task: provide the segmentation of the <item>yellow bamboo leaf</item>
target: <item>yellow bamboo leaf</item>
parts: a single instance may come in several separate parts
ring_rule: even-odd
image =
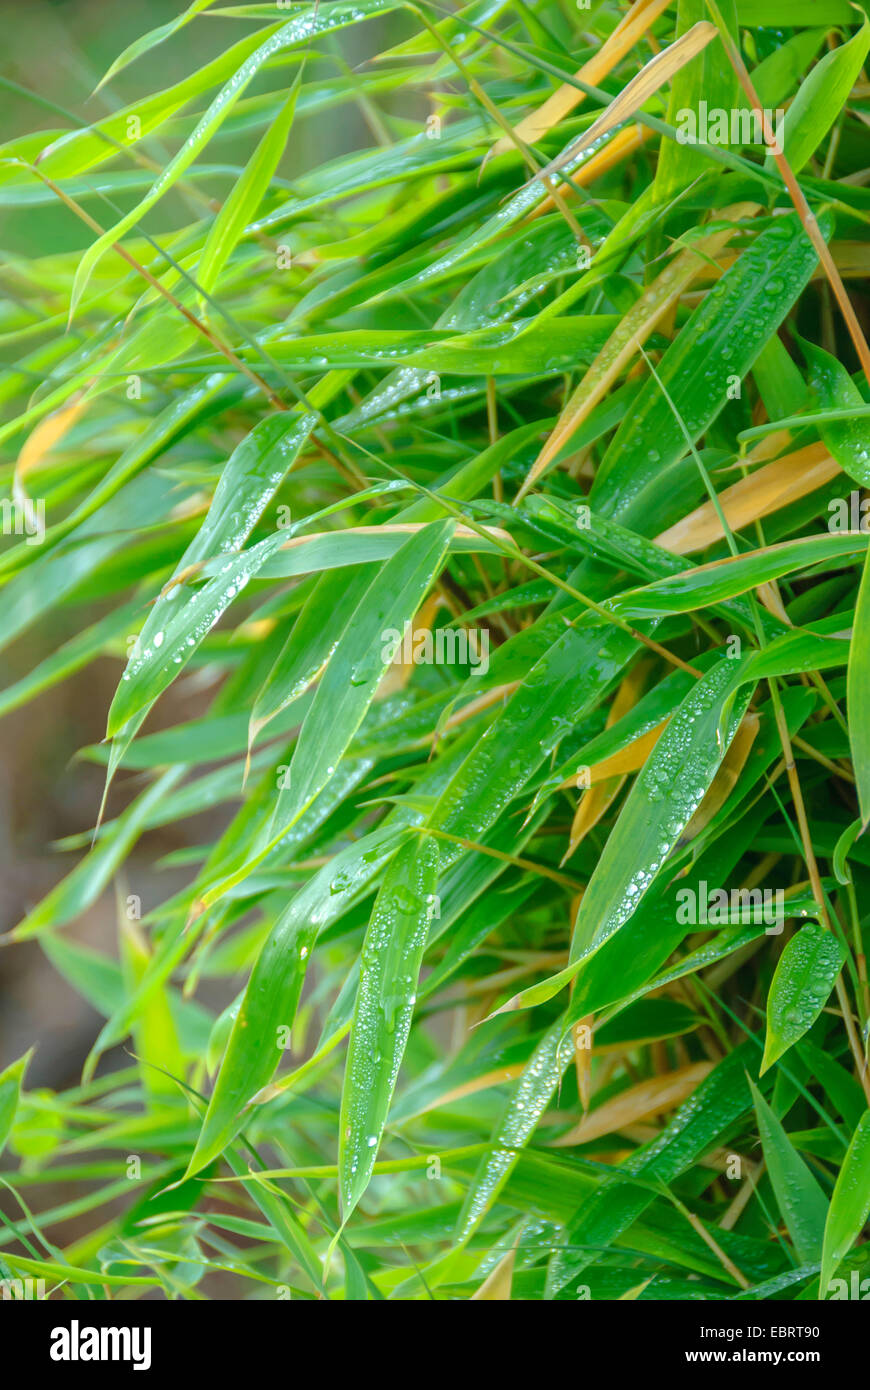
[[[585,837],[603,817],[617,796],[625,781],[624,776],[610,780],[599,782],[587,790],[579,802],[573,819],[569,837],[569,845],[560,863],[560,867],[565,864]]]
[[[14,488],[17,496],[23,493],[23,481],[26,475],[39,467],[49,452],[55,447],[83,413],[91,399],[83,392],[75,396],[69,403],[42,419],[26,440],[18,456],[14,474]]]
[[[793,626],[784,607],[778,585],[774,582],[769,582],[759,586],[756,592],[763,606],[775,617],[788,626]]]
[[[471,1297],[471,1301],[481,1300],[496,1301],[510,1301],[512,1282],[516,1253],[515,1245],[505,1254],[480,1287]]]
[[[591,1090],[591,1066],[592,1048],[591,1043],[594,1015],[590,1014],[573,1025],[572,1032],[578,1092],[581,1108],[585,1113],[588,1109]]]
[[[414,667],[413,658],[405,660],[405,654],[412,654],[414,649],[413,643],[418,634],[431,631],[436,614],[444,602],[442,595],[435,591],[425,600],[412,622],[409,644],[404,642],[400,645],[393,662],[387,670],[378,687],[377,698],[382,699],[406,687],[413,673]]]
[[[630,10],[608,37],[597,54],[576,72],[575,79],[589,86],[597,86],[635,45],[649,28],[668,6],[671,0],[636,0]],[[526,144],[534,144],[585,100],[585,94],[570,84],[564,82],[538,109],[525,117],[515,128],[515,135]],[[490,153],[494,156],[513,148],[513,141],[506,135],[500,138]]]
[[[439,1108],[489,1088],[510,1082],[518,1078],[525,1069],[525,1063],[518,1063],[495,1069],[447,1091],[426,1105],[420,1113]]]
[[[640,770],[668,723],[667,718],[613,754],[583,771],[584,783],[591,788],[616,776],[621,776]],[[572,778],[562,785],[568,787],[576,784],[576,779]]]
[[[631,118],[648,100],[680,70],[703,50],[718,34],[717,26],[703,19],[693,25],[687,32],[652,58],[603,111],[596,121],[565,150],[536,175],[536,179],[545,178],[559,170],[572,160],[579,150],[592,144],[616,126]]]
[[[552,1147],[567,1147],[586,1143],[605,1135],[620,1131],[626,1126],[653,1115],[664,1113],[683,1102],[700,1084],[713,1067],[711,1061],[690,1065],[641,1082],[613,1097],[587,1115],[566,1134],[552,1142]]]
[[[731,529],[737,531],[757,520],[786,506],[821,487],[841,471],[823,443],[815,443],[776,459],[724,490],[719,496],[719,503]],[[656,537],[656,544],[673,553],[683,555],[698,551],[723,538],[721,523],[712,503],[708,501]]]
[[[608,144],[598,151],[571,175],[571,183],[563,186],[559,191],[561,197],[567,196],[576,188],[587,186],[611,170],[642,146],[654,133],[650,128],[637,124],[619,130]],[[552,196],[548,196],[538,204],[527,220],[532,221],[550,211],[556,204]]]

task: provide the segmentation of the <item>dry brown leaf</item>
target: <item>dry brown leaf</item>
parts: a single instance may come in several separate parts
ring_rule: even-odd
[[[510,1301],[512,1281],[517,1246],[513,1246],[502,1258],[488,1276],[484,1282],[471,1297],[471,1301],[481,1300],[496,1301]]]
[[[590,787],[617,776],[621,776],[639,770],[643,765],[668,723],[666,718],[653,728],[638,737],[621,749],[585,770],[585,777]],[[577,784],[575,777],[562,784],[566,787]]]
[[[719,503],[731,530],[738,531],[755,521],[780,509],[823,486],[842,471],[823,443],[815,443],[777,459],[737,482],[719,495]],[[673,553],[683,555],[698,551],[723,538],[721,523],[712,503],[708,501],[656,537],[656,544]]]
[[[605,1135],[621,1131],[626,1126],[648,1117],[668,1111],[686,1099],[712,1070],[713,1062],[701,1062],[651,1078],[631,1087],[610,1099],[587,1115],[566,1134],[552,1142],[552,1147],[567,1147],[586,1143]]]
[[[616,126],[628,120],[667,82],[710,43],[719,34],[716,26],[707,20],[698,22],[673,43],[649,60],[641,70],[623,89],[605,109],[588,130],[583,132],[569,147],[542,169],[535,177],[540,180],[557,172],[572,160],[580,150],[591,145]]]
[[[597,86],[633,47],[668,6],[672,0],[636,0],[630,10],[608,37],[597,54],[576,72],[575,78],[589,86]],[[534,144],[586,99],[584,93],[568,83],[564,83],[546,99],[540,108],[526,116],[515,128],[515,134],[524,144]],[[500,138],[490,153],[494,156],[513,148],[513,141],[506,135]]]
[[[91,399],[84,393],[80,393],[66,405],[44,418],[35,428],[24,442],[15,465],[13,487],[16,497],[27,496],[23,481],[26,475],[40,466],[49,452],[55,447],[84,412]]]
[[[656,133],[649,128],[636,123],[619,131],[607,145],[585,162],[581,168],[571,174],[571,183],[563,185],[559,192],[562,197],[571,193],[573,187],[585,187],[610,171],[639,148]],[[527,220],[532,221],[550,211],[556,205],[553,196],[547,196],[530,214]]]

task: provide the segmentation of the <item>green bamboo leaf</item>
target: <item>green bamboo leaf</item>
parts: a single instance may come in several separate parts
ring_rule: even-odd
[[[820,1281],[820,1296],[823,1300],[828,1293],[834,1272],[860,1234],[870,1217],[870,1111],[865,1111],[854,1132],[842,1167],[838,1175],[825,1224]]]
[[[839,563],[854,556],[863,555],[867,548],[867,535],[814,535],[770,546],[764,550],[725,559],[657,581],[641,589],[631,590],[611,601],[607,606],[624,618],[649,617],[689,611],[731,598],[808,566]]]
[[[665,860],[703,798],[741,722],[751,693],[751,687],[737,694],[740,664],[724,659],[702,678],[681,702],[637,778],[611,836],[587,886],[575,924],[571,947],[572,966],[591,955],[632,916]]]
[[[604,625],[595,615],[588,615],[563,628],[564,619],[556,624],[564,630],[534,663],[499,717],[487,729],[459,767],[434,808],[428,823],[433,830],[473,840],[490,828],[514,796],[519,794],[546,757],[552,754],[575,724],[594,706],[637,649],[631,633]],[[445,866],[462,853],[457,847],[445,845],[442,854]],[[584,682],[577,682],[577,670],[584,671]]]
[[[277,118],[268,128],[240,178],[227,198],[219,214],[211,225],[196,272],[197,284],[207,294],[213,289],[224,266],[254,215],[269,187],[283,153],[292,126],[301,77],[297,76],[288,98]]]
[[[120,242],[125,235],[174,185],[194,161],[220,127],[260,68],[286,45],[292,44],[298,37],[298,21],[290,21],[266,38],[243,63],[214,99],[192,134],[162,172],[158,176],[147,194],[109,230],[103,233],[82,256],[73,282],[70,300],[70,321],[73,317],[93,272],[104,254],[113,244]]]
[[[819,0],[737,0],[738,19],[741,24],[749,27],[776,26],[813,26],[819,23]],[[847,0],[825,0],[824,19],[829,25],[854,23],[856,18],[855,9]]]
[[[847,707],[849,711],[849,741],[857,788],[857,792],[863,833],[870,822],[870,721],[864,716],[870,705],[870,562],[865,559],[857,600],[849,655],[847,685]]]
[[[156,1275],[150,1277],[118,1275],[102,1270],[94,1270],[53,1261],[32,1259],[8,1252],[4,1249],[2,1260],[14,1270],[19,1270],[24,1274],[43,1278],[53,1284],[67,1284],[98,1287],[105,1286],[112,1288],[160,1286],[160,1278]]]
[[[143,1090],[153,1103],[161,1098],[174,1097],[185,1075],[184,1059],[170,1004],[168,988],[164,986],[152,990],[134,1026],[134,1042],[142,1077]],[[119,952],[125,988],[128,993],[132,992],[145,975],[151,956],[148,944],[136,920],[127,918],[118,901],[118,915]]]
[[[709,109],[730,110],[738,105],[738,88],[736,75],[730,65],[722,60],[721,45],[711,44],[673,75],[666,119],[671,126],[678,126],[681,112],[697,110],[701,101],[705,101]],[[708,167],[705,155],[690,144],[672,140],[662,140],[654,185],[656,199],[663,203],[696,178],[703,175]],[[709,18],[709,12],[703,0],[679,0],[675,34],[679,36],[689,31],[695,23]],[[730,22],[728,27],[736,32],[736,18],[727,5],[722,7]]]
[[[223,86],[178,152],[156,179],[146,196],[112,228],[104,233],[86,251],[79,264],[73,284],[70,303],[71,320],[93,272],[105,252],[125,235],[173,186],[195,160],[230,114],[245,90],[261,68],[285,48],[308,42],[316,36],[395,8],[395,0],[353,0],[353,3],[333,5],[321,16],[304,14],[290,20],[269,34],[243,62]]]
[[[785,156],[796,174],[803,168],[826,136],[841,112],[860,73],[870,49],[870,18],[865,14],[859,31],[845,43],[829,51],[810,71],[785,115],[781,139]],[[826,6],[823,18],[831,23]],[[858,12],[853,10],[852,20],[856,20]]]
[[[611,1177],[604,1178],[567,1224],[561,1244],[552,1257],[547,1275],[547,1297],[554,1297],[630,1227],[661,1192],[663,1184],[668,1185],[727,1133],[752,1105],[747,1070],[753,1057],[752,1044],[747,1041],[719,1062],[675,1114],[658,1137],[637,1150]]]
[[[339,1179],[343,1221],[347,1220],[369,1184],[413,1017],[419,973],[434,906],[438,871],[438,845],[428,836],[401,847],[389,867],[374,906],[362,949],[359,981],[350,1035],[339,1122]]]
[[[839,838],[835,848],[832,862],[835,876],[840,884],[845,886],[853,880],[847,865],[849,854],[862,829],[862,823],[860,817],[849,825]]]
[[[243,449],[240,470],[251,468],[247,486],[243,486],[244,507],[237,513],[231,483],[216,492],[211,511],[213,524],[207,524],[202,540],[193,541],[189,554],[218,550],[219,558],[212,563],[214,577],[180,605],[171,587],[148,619],[132,651],[108,714],[107,735],[113,737],[135,718],[141,720],[162,692],[175,680],[209,632],[264,564],[307,524],[373,494],[371,490],[344,499],[312,517],[288,525],[239,554],[233,548],[237,537],[245,535],[256,518],[259,508],[273,492],[310,427],[310,422],[295,421],[289,428],[289,455],[282,453],[283,439],[273,456],[274,428],[266,431],[265,449],[252,440],[250,451]],[[263,470],[272,471],[271,481],[264,481]],[[233,481],[239,485],[240,477],[233,471]]]
[[[841,363],[821,348],[803,340],[801,346],[809,367],[808,383],[815,398],[817,409],[822,412],[865,408],[864,398]],[[868,445],[866,424],[858,417],[821,425],[820,432],[825,443],[848,476],[862,487],[870,486],[870,449]],[[867,27],[870,34],[870,22]]]
[[[349,329],[339,333],[282,338],[270,348],[276,361],[291,370],[347,369],[367,366],[393,369],[397,364],[435,374],[509,376],[531,374],[542,376],[563,372],[580,363],[590,362],[599,352],[620,320],[614,314],[593,314],[551,319],[545,324],[521,318],[507,325],[489,325],[461,334],[449,329]]]
[[[390,631],[402,631],[416,612],[443,563],[455,523],[449,520],[432,523],[412,534],[374,576],[355,610],[346,616],[343,631],[319,685],[301,731],[289,770],[275,807],[270,842],[275,844],[293,825],[330,778],[352,737],[356,733],[392,658],[388,638]]]
[[[340,634],[323,621],[323,612],[336,612],[340,603],[355,610],[370,582],[368,571],[363,568],[349,576],[343,567],[327,571],[319,579],[294,624],[266,679],[257,694],[250,717],[249,740],[251,744],[258,733],[308,688],[325,666],[337,646]]]
[[[816,921],[806,924],[787,944],[778,962],[769,990],[767,1004],[767,1031],[761,1072],[766,1071],[812,1026],[827,1001],[844,961],[844,951],[836,936]]]
[[[338,854],[294,897],[277,920],[258,955],[233,1024],[222,1063],[195,1148],[188,1165],[187,1176],[193,1176],[219,1155],[244,1123],[244,1108],[271,1079],[289,1038],[312,950],[320,931],[339,918],[349,905],[364,895],[373,877],[396,852],[402,830],[388,828],[376,831]]]
[[[814,59],[826,36],[827,31],[825,27],[803,29],[766,56],[752,72],[751,78],[762,107],[773,110],[781,106],[785,99],[793,93],[808,65]]]
[[[4,148],[9,156],[38,155],[41,172],[54,180],[66,180],[116,157],[118,145],[127,147],[157,130],[183,106],[217,85],[228,81],[262,41],[262,30],[248,35],[174,86],[123,108],[91,126],[78,130],[64,129],[53,134],[47,143],[43,132],[33,148],[19,148],[19,142],[12,142]],[[0,167],[0,180],[9,181],[22,173],[7,165]],[[33,175],[26,175],[28,183]]]
[[[114,60],[96,87],[95,92],[99,90],[132,62],[166,40],[192,20],[195,16],[216,2],[214,0],[194,0],[182,14],[162,25],[137,38]]]
[[[778,1119],[755,1085],[750,1081],[766,1166],[780,1212],[800,1263],[812,1263],[820,1260],[828,1208],[828,1200],[820,1185],[794,1147]]]
[[[26,1054],[0,1072],[0,1152],[2,1152],[11,1131],[18,1107],[23,1079],[33,1051],[31,1048]]]
[[[553,1097],[562,1075],[574,1055],[573,1041],[565,1031],[564,1021],[560,1020],[547,1031],[535,1048],[511,1097],[503,1109],[486,1154],[482,1159],[464,1198],[456,1226],[456,1241],[464,1245],[478,1226],[507,1182],[524,1148]]]

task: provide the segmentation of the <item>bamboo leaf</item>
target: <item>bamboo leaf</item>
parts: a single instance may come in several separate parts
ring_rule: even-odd
[[[794,1243],[796,1252],[803,1263],[811,1263],[820,1260],[828,1206],[827,1198],[810,1170],[798,1154],[781,1124],[755,1085],[750,1082],[759,1126],[766,1166],[782,1218]]]
[[[863,1229],[870,1215],[870,1112],[865,1111],[858,1123],[851,1140],[847,1154],[836,1181],[824,1229],[824,1238],[820,1279],[820,1297],[826,1298],[835,1271]]]
[[[343,1217],[346,1222],[370,1181],[413,1016],[419,972],[435,901],[434,892],[438,876],[438,846],[426,837],[400,848],[388,869],[372,912],[362,949],[359,982],[352,1021],[339,1124],[339,1178]]]
[[[777,964],[767,999],[767,1028],[762,1073],[777,1061],[813,1024],[827,1001],[843,963],[844,953],[835,936],[817,923],[807,923],[787,944]]]

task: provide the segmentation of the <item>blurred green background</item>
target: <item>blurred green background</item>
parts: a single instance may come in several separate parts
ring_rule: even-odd
[[[98,119],[140,97],[180,81],[250,31],[251,21],[204,14],[133,64],[97,93],[95,88],[114,59],[136,38],[184,12],[188,0],[28,0],[28,4],[0,0],[3,41],[0,94],[0,141],[40,131],[56,132]],[[52,842],[94,826],[104,774],[92,764],[73,760],[79,749],[103,738],[106,713],[121,669],[118,661],[102,659],[3,720],[0,748],[0,932],[9,930],[76,861],[53,851]],[[28,943],[0,953],[0,1058],[13,1058],[39,1040],[29,1077],[32,1086],[74,1086],[100,1020],[47,964],[38,944]],[[47,199],[35,205],[0,206],[0,292],[9,297],[20,291],[8,257],[39,256],[86,246],[93,237],[71,212]],[[279,173],[284,179],[355,148],[370,146],[374,137],[364,111],[352,105],[297,122]],[[128,890],[142,897],[143,913],[185,881],[183,873],[155,872],[155,861],[173,850],[214,840],[224,819],[206,815],[144,837],[128,868]],[[412,28],[402,16],[392,16],[321,41],[316,51],[324,76],[351,75],[351,67],[403,37]],[[83,612],[59,610],[3,651],[1,685],[11,684],[81,628]],[[201,185],[210,196],[222,200],[262,132],[248,129],[220,135],[211,160],[228,170]],[[108,894],[69,929],[73,937],[114,954],[116,928],[112,896]],[[186,683],[171,691],[148,726],[153,729],[203,712],[208,694]],[[189,221],[191,208],[172,192],[145,225],[155,234]],[[294,54],[292,64],[261,74],[251,93],[289,86],[299,60]],[[384,109],[422,119],[411,100],[400,92],[386,96]],[[146,153],[160,166],[172,151],[156,137],[142,142]],[[90,214],[105,224],[112,219],[99,196],[84,200]],[[123,779],[113,791],[108,813],[115,814],[130,798]],[[14,370],[19,349],[0,352],[0,370]],[[4,448],[3,459],[13,461],[24,438],[18,435]],[[181,113],[192,120],[207,104],[200,98]],[[275,6],[277,23],[293,12]]]

